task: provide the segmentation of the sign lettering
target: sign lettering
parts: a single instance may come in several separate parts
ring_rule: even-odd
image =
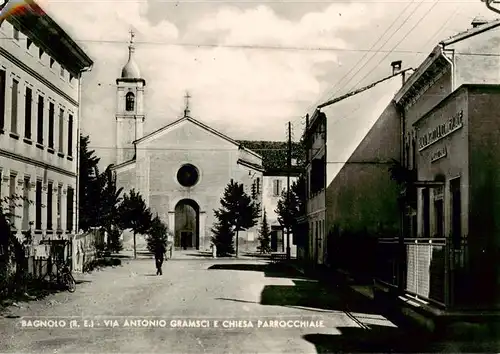
[[[431,162],[434,162],[442,158],[447,156],[447,151],[446,147],[443,147],[435,151],[431,154]]]
[[[460,110],[459,112],[445,122],[430,130],[426,133],[419,137],[418,141],[419,147],[419,152],[457,130],[463,127],[463,110]]]

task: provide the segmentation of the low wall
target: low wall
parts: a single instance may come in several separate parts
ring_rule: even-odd
[[[97,230],[94,230],[89,232],[76,235],[73,240],[72,245],[72,266],[74,272],[83,272],[87,264],[97,258],[97,249],[105,244],[105,237],[104,233]]]

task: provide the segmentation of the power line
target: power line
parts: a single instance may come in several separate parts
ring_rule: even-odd
[[[415,0],[412,0],[396,17],[396,18],[380,37],[376,40],[369,50],[371,51],[381,40],[397,22],[401,16],[402,16]],[[367,57],[370,52],[366,51],[359,61],[353,66],[351,68],[339,81],[337,81],[336,87],[332,88],[332,90],[329,90],[330,92],[343,83],[344,79],[348,77],[361,62]],[[339,90],[335,90],[330,97],[335,96]],[[349,80],[346,84],[351,81],[354,76],[358,73],[356,72]],[[367,62],[368,62],[372,59],[370,58]],[[308,109],[308,110],[312,107],[309,107]],[[379,49],[383,46],[382,45]]]
[[[320,4],[338,4],[342,3],[351,4],[373,4],[396,3],[398,4],[412,2],[404,0],[358,0],[354,1],[346,0],[306,0],[308,1],[300,0],[270,0],[264,1],[240,0],[236,1],[226,0],[212,0],[208,1],[204,0],[155,0],[155,3],[185,4],[201,4],[214,3],[237,4],[245,3],[250,4],[302,4],[306,3],[309,4],[313,3]],[[93,3],[115,3],[119,4],[130,3],[136,4],[137,3],[151,3],[147,0],[50,0],[51,3],[86,3],[84,4]],[[468,1],[461,1],[450,0],[446,1],[443,1],[443,3],[455,4],[460,3],[477,3],[477,1],[470,0]],[[425,1],[430,3],[432,1]]]
[[[387,38],[384,43],[380,46],[378,50],[373,52],[371,56],[367,62],[360,68],[356,72],[346,84],[335,92],[333,96],[339,93],[343,88],[347,88],[347,85],[363,70],[378,53],[383,53],[382,49],[409,20],[415,13],[419,7],[423,4],[424,0],[421,0],[417,5],[403,21],[392,34],[392,35]],[[354,89],[364,78],[357,82],[349,91]],[[370,74],[380,63],[379,61],[376,66],[369,71]],[[396,48],[392,48],[392,50],[388,52],[387,56],[388,55]]]
[[[208,48],[225,48],[244,49],[259,50],[304,51],[331,51],[354,52],[362,52],[371,51],[368,49],[361,49],[363,48],[353,49],[337,47],[316,47],[294,46],[266,45],[262,45],[254,44],[250,45],[238,44],[226,44],[204,43],[171,42],[155,41],[133,41],[137,45],[139,44],[148,45],[183,47]],[[75,42],[88,43],[126,44],[128,44],[128,40],[113,40],[95,39],[97,40],[89,39],[74,39]],[[13,39],[13,37],[0,37],[2,39]],[[412,53],[412,51],[401,51],[403,52]]]
[[[309,51],[334,51],[357,52],[395,53],[408,54],[429,54],[429,51],[413,50],[399,50],[395,49],[389,50],[374,50],[359,48],[320,47],[302,47],[280,46],[250,45],[239,45],[217,44],[202,44],[178,43],[156,42],[145,41],[141,42],[135,42],[133,43],[154,44],[169,46],[178,46],[207,47],[214,47],[244,49],[284,50]],[[80,42],[111,43],[129,44],[127,41],[117,40],[74,40]],[[500,53],[485,53],[463,52],[457,51],[456,54],[476,56],[500,56]],[[0,37],[0,39],[12,39],[12,37]]]
[[[425,13],[417,22],[406,34],[393,48],[390,52],[387,52],[385,56],[378,62],[372,70],[373,70],[379,66],[391,53],[393,53],[396,48],[406,39],[421,22],[439,2],[439,0],[435,0],[434,4],[428,9]],[[371,71],[370,71],[354,85],[352,86],[351,90],[358,86],[365,78],[367,78],[371,73]]]
[[[422,50],[424,50],[427,46],[428,45],[434,41],[435,41],[435,37],[437,37],[437,35],[441,33],[441,32],[457,14],[461,8],[457,7],[454,12],[450,13],[450,14],[447,19],[433,35],[429,37],[429,40],[422,46]]]

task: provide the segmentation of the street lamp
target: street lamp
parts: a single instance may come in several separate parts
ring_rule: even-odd
[[[487,8],[496,13],[500,14],[500,9],[498,8],[493,7],[492,4],[500,4],[500,1],[496,0],[481,0],[481,2],[485,2]]]

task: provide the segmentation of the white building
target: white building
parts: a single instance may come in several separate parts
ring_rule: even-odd
[[[82,73],[90,69],[94,63],[75,42],[47,15],[34,3],[29,3],[25,12],[11,16],[0,25],[0,172],[1,176],[0,193],[2,200],[12,195],[23,196],[33,203],[19,202],[14,205],[6,205],[15,216],[12,220],[12,227],[19,237],[22,231],[33,231],[35,245],[43,238],[71,238],[77,228],[77,173],[78,155],[80,83]]]

